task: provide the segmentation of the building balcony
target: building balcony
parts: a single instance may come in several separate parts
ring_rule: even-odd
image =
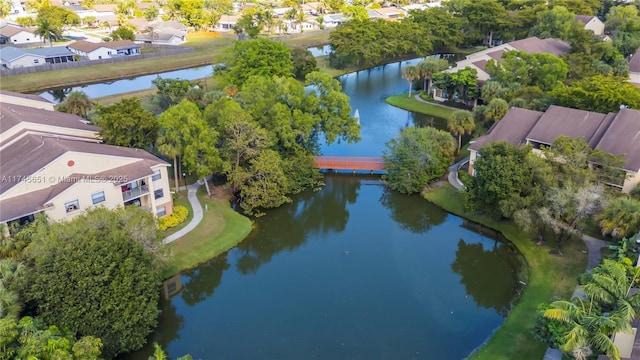
[[[121,186],[122,194],[124,202],[139,198],[142,196],[149,194],[149,187],[142,181],[138,181],[126,184]]]

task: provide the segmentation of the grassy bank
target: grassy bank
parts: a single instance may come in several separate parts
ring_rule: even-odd
[[[178,231],[188,225],[188,224],[193,218],[193,210],[189,201],[187,197],[187,191],[181,191],[178,195],[173,202],[173,206],[183,206],[188,209],[188,214],[186,220],[182,223],[172,228],[167,229],[162,232],[162,238],[166,237]]]
[[[203,207],[203,219],[195,229],[183,237],[167,245],[166,249],[169,254],[168,263],[163,272],[163,278],[168,278],[186,269],[192,268],[221,254],[234,247],[244,239],[251,230],[251,221],[233,210],[226,199],[212,199],[207,196],[204,189],[200,188],[198,192],[198,198]]]
[[[0,83],[0,89],[27,93],[42,91],[49,89],[75,86],[143,75],[207,65],[218,62],[224,50],[230,47],[234,41],[234,36],[224,36],[211,32],[201,32],[188,34],[189,41],[184,46],[194,47],[194,52],[179,55],[127,61],[119,63],[98,65],[72,69],[68,69],[4,77]],[[310,47],[328,43],[329,33],[311,34],[303,37],[286,39],[282,41],[288,45]]]
[[[400,94],[387,97],[385,101],[391,105],[406,110],[430,116],[446,119],[448,119],[451,114],[458,109],[452,109],[445,107],[421,102],[415,99],[414,97],[408,98],[408,94]]]
[[[546,345],[537,341],[532,337],[531,332],[536,320],[536,308],[538,304],[548,302],[554,298],[569,298],[576,286],[578,275],[584,271],[587,262],[586,247],[582,242],[575,242],[567,244],[562,249],[564,256],[560,257],[548,254],[550,249],[546,246],[537,246],[530,235],[519,230],[513,222],[507,221],[499,221],[465,211],[463,201],[463,195],[448,184],[426,192],[422,195],[430,201],[450,212],[502,232],[504,236],[514,243],[525,257],[530,268],[530,275],[528,282],[518,303],[512,311],[501,328],[497,330],[488,342],[469,358],[474,360],[485,359],[533,359],[538,360],[542,358],[546,349]]]

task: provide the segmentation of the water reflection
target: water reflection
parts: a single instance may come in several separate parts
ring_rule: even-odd
[[[272,210],[266,216],[256,220],[254,230],[245,241],[238,245],[237,249],[241,255],[237,262],[238,271],[243,274],[255,273],[261,265],[270,261],[275,254],[284,251],[291,251],[304,244],[310,235],[344,231],[349,219],[349,212],[346,205],[355,203],[361,185],[361,181],[354,181],[347,176],[335,176],[331,181],[327,181],[325,186],[318,192],[307,191],[297,196],[296,204]],[[267,224],[279,223],[283,225],[275,228]]]
[[[230,266],[227,260],[227,255],[226,253],[193,269],[183,272],[184,281],[190,285],[185,287],[181,293],[181,297],[187,305],[192,306],[213,295],[215,290],[221,282],[224,273]]]
[[[399,224],[402,228],[410,231],[414,233],[426,233],[434,226],[442,224],[445,220],[448,214],[447,212],[425,201],[420,197],[400,194],[395,192],[388,188],[385,188],[380,199],[380,203],[388,209],[389,209],[392,219]]]
[[[472,296],[477,305],[487,309],[492,308],[500,315],[506,317],[510,311],[514,296],[519,286],[518,279],[518,254],[509,244],[497,240],[487,239],[493,242],[485,249],[486,243],[469,243],[460,238],[457,244],[456,259],[451,265],[451,269],[460,276],[460,283],[465,286],[467,294]]]

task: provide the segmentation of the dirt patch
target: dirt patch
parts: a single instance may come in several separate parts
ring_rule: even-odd
[[[223,185],[217,185],[219,186],[215,186],[211,187],[211,198],[215,200],[226,201],[231,198],[232,194],[230,190],[230,189]]]

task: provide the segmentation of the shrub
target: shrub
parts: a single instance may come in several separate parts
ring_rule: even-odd
[[[163,217],[159,219],[159,226],[160,230],[165,230],[176,226],[182,223],[186,220],[188,215],[188,211],[186,207],[182,206],[175,206],[173,210],[173,214]]]

